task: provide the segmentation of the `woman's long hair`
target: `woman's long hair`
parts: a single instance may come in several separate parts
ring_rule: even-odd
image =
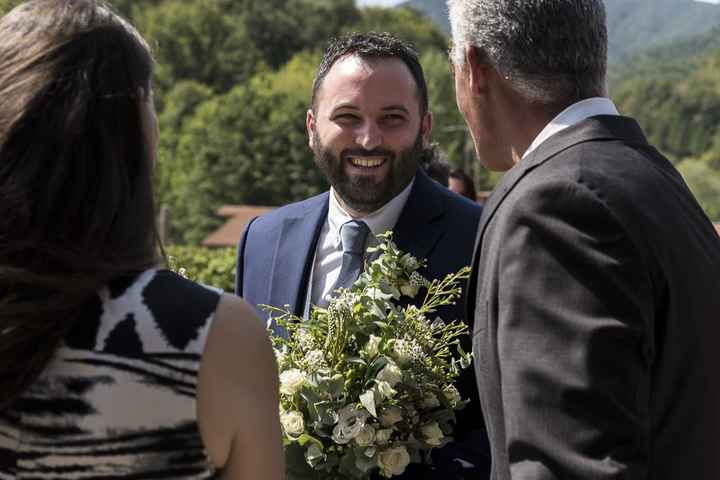
[[[14,9],[0,20],[0,407],[15,399],[38,377],[99,287],[118,276],[144,270],[157,262],[152,183],[152,148],[142,120],[142,103],[150,90],[153,62],[149,48],[137,32],[106,6],[94,0],[31,0]]]

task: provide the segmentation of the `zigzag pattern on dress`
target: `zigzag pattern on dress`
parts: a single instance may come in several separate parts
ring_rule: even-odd
[[[96,305],[91,305],[43,374],[9,411],[0,412],[0,480],[155,479],[207,479],[217,477],[203,448],[196,420],[196,396],[197,374],[205,341],[219,298],[219,292],[193,283],[165,270],[149,270],[133,278],[120,279],[99,292]]]

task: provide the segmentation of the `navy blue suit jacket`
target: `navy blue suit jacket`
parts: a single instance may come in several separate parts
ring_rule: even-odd
[[[253,220],[247,228],[239,244],[236,283],[236,293],[253,305],[289,306],[299,317],[304,310],[309,277],[320,232],[327,217],[329,201],[329,191],[315,197],[280,208]],[[418,171],[411,193],[394,229],[394,241],[401,250],[427,261],[427,267],[419,272],[430,279],[442,277],[471,264],[475,236],[481,214],[480,206],[455,194],[433,181],[423,171]],[[489,476],[490,463],[489,452],[474,376],[470,367],[459,380],[458,387],[465,398],[471,398],[471,402],[459,415],[455,434],[456,442],[438,451],[433,456],[435,467],[411,466],[404,477],[415,479],[483,479]],[[447,307],[438,314],[446,320],[464,319],[464,297],[453,306]],[[284,335],[285,331],[274,325],[275,334]],[[470,352],[471,344],[469,337],[464,350]],[[259,309],[261,316],[267,319],[267,313]],[[453,461],[459,457],[469,463]]]

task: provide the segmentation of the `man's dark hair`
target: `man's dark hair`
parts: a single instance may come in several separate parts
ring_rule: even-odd
[[[477,201],[477,195],[473,179],[463,170],[458,168],[453,170],[449,172],[449,178],[453,178],[463,183],[463,195],[467,198],[473,201]]]
[[[417,85],[420,103],[420,112],[423,116],[428,110],[428,92],[423,70],[419,60],[418,52],[411,44],[407,43],[388,33],[379,33],[372,32],[363,34],[354,33],[338,38],[331,39],[325,51],[313,83],[311,106],[315,111],[317,94],[326,76],[334,64],[343,57],[355,55],[363,59],[383,59],[398,58],[408,67]]]

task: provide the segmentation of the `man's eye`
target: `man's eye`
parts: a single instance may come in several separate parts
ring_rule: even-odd
[[[383,117],[383,120],[388,123],[400,123],[405,121],[405,117],[401,115],[397,114],[388,114]]]
[[[343,113],[345,114],[340,114],[335,116],[332,120],[344,122],[355,121],[359,118],[355,115],[347,113]]]

